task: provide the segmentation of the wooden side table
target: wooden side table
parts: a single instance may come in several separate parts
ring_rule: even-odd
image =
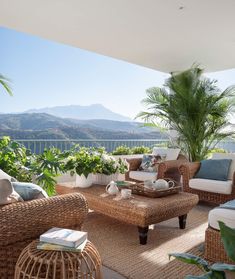
[[[36,248],[38,241],[33,241],[23,250],[19,257],[16,265],[15,274],[15,279],[21,279],[25,278],[30,279],[75,279],[79,278],[94,279],[102,279],[101,264],[101,259],[97,250],[93,244],[88,241],[84,249],[81,253],[68,252],[62,251],[54,251],[40,250]]]

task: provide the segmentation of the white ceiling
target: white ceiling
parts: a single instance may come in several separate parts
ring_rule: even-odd
[[[235,0],[0,0],[0,25],[6,27],[77,47],[161,71],[167,72],[185,69],[191,66],[194,62],[198,63],[208,71],[214,71],[235,68]]]

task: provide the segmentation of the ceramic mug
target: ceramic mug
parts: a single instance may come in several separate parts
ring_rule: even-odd
[[[132,190],[130,189],[122,189],[121,192],[121,197],[124,199],[129,199],[130,198],[132,194]]]

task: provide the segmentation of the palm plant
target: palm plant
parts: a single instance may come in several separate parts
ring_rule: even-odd
[[[7,92],[8,94],[12,96],[13,95],[9,84],[10,82],[7,78],[0,74],[0,83]]]
[[[218,88],[215,80],[211,80],[202,76],[203,70],[195,66],[188,70],[178,73],[172,73],[169,79],[167,79],[163,88],[154,87],[147,90],[147,96],[142,102],[149,110],[141,112],[136,116],[143,119],[144,121],[167,130],[173,130],[178,134],[177,143],[184,152],[189,155],[189,160],[194,161],[200,160],[206,157],[210,149],[213,149],[219,141],[233,134],[229,129],[229,118],[234,111],[235,105],[235,86],[232,86],[223,91]]]

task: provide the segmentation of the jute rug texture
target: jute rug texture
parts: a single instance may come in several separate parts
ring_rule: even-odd
[[[204,205],[198,205],[189,213],[187,221],[187,226],[185,230],[180,230],[178,226],[178,218],[171,219],[151,227],[148,234],[148,241],[147,245],[139,245],[138,240],[138,235],[136,227],[116,220],[94,212],[89,213],[83,229],[88,232],[89,240],[93,242],[97,248],[101,256],[104,265],[116,271],[127,278],[136,279],[183,279],[187,274],[198,275],[202,272],[196,267],[185,264],[173,259],[169,260],[168,254],[172,252],[189,252],[199,256],[204,256],[200,245],[204,242],[205,232],[207,225],[207,221],[208,213],[211,208]]]

